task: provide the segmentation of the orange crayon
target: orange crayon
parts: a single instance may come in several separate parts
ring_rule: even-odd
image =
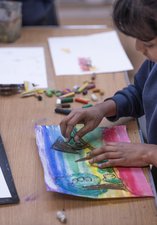
[[[89,100],[90,99],[80,98],[75,98],[75,101],[78,102],[85,104],[88,104]]]

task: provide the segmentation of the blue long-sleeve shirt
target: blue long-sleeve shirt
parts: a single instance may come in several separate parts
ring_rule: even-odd
[[[121,117],[126,117],[131,116],[137,118],[143,115],[145,115],[146,119],[146,129],[147,133],[148,143],[153,144],[157,144],[157,64],[151,61],[147,60],[146,60],[141,67],[138,72],[135,76],[134,83],[134,85],[130,85],[122,90],[115,93],[115,94],[112,98],[116,103],[117,108],[117,112],[116,117],[111,117],[107,119],[113,120],[117,120]]]
[[[22,2],[22,21],[24,26],[30,25],[58,25],[58,20],[57,16],[56,11],[54,0],[17,0],[21,2]]]

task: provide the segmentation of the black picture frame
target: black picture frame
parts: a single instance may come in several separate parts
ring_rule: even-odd
[[[3,174],[4,177],[6,182],[11,195],[11,197],[0,198],[0,205],[3,204],[14,204],[19,203],[20,199],[19,201],[19,196],[18,196],[16,188],[14,182],[13,178],[9,164],[8,160],[3,143],[1,135],[0,136],[0,166],[2,170]]]

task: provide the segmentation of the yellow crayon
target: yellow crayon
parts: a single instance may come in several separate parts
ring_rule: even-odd
[[[24,86],[25,92],[29,91],[34,89],[34,87],[32,83],[28,81],[24,81]]]
[[[75,92],[72,92],[65,94],[59,97],[62,98],[71,97],[75,96]]]
[[[79,94],[80,93],[87,87],[89,83],[87,82],[83,84],[78,90]]]
[[[34,88],[33,90],[27,91],[21,93],[21,94],[23,98],[26,94],[26,96],[30,94],[30,95],[34,93],[34,94],[37,93],[41,92],[42,91],[46,89],[40,88],[36,89]]]

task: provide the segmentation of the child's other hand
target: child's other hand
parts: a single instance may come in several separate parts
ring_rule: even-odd
[[[139,144],[125,143],[121,143],[109,142],[104,145],[100,148],[93,150],[90,155],[91,159],[89,161],[91,164],[96,163],[98,163],[98,167],[100,168],[111,167],[142,167],[147,166],[150,164],[156,165],[157,167],[157,147],[156,145],[146,144]],[[100,162],[103,161],[106,160],[106,162]]]

